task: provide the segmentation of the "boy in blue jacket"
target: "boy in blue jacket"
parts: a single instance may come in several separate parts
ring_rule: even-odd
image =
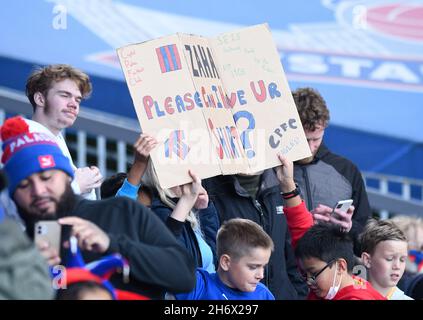
[[[222,225],[218,232],[217,239],[218,269],[216,273],[209,273],[203,269],[199,268],[196,272],[196,286],[191,292],[175,295],[176,299],[181,300],[274,300],[275,298],[266,286],[260,282],[264,275],[264,270],[269,261],[270,256],[274,246],[272,240],[267,234],[259,225],[252,221],[247,219],[236,218],[228,221]]]

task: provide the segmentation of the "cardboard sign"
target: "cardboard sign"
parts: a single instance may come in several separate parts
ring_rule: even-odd
[[[182,34],[173,35],[118,49],[118,54],[142,130],[157,138],[159,145],[151,154],[161,187],[166,188],[191,182],[187,169],[193,170],[201,179],[221,174],[250,173],[280,165],[277,154],[281,152],[294,161],[311,155],[296,108],[269,29],[265,24],[226,33],[213,38]]]

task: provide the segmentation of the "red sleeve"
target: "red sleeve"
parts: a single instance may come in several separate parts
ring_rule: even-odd
[[[306,300],[324,300],[324,299],[317,296],[314,292],[310,290],[307,296]]]
[[[123,290],[115,289],[115,292],[117,300],[149,300],[151,299],[147,297],[133,292]]]
[[[289,230],[291,234],[293,248],[295,249],[298,242],[306,232],[309,229],[313,226],[313,219],[312,215],[308,210],[305,205],[304,200],[298,206],[292,207],[284,207],[284,211],[287,221]]]

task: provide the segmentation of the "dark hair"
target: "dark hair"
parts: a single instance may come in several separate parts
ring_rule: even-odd
[[[113,298],[109,291],[102,285],[96,282],[92,281],[82,281],[84,282],[79,282],[71,284],[65,289],[60,289],[57,291],[56,300],[79,300],[82,298],[82,294],[87,291],[92,291],[99,290],[107,292],[110,296],[111,300]]]
[[[301,120],[303,126],[305,130],[314,131],[316,127],[320,125],[327,128],[330,118],[329,111],[327,107],[326,103],[322,96],[315,90],[311,88],[299,88],[292,92],[293,97]]]
[[[325,223],[319,223],[310,228],[298,242],[295,252],[295,254],[299,259],[310,258],[316,258],[327,263],[336,259],[344,258],[347,263],[347,268],[349,272],[351,272],[355,264],[353,249],[353,241],[346,233],[341,232],[339,226]]]
[[[116,174],[111,176],[103,181],[101,185],[100,190],[101,198],[103,199],[115,197],[116,194],[123,184],[124,180],[128,177],[126,173],[118,173]]]
[[[8,184],[6,175],[5,174],[3,170],[0,170],[0,191],[1,191],[6,188]]]
[[[87,98],[91,94],[92,86],[88,75],[81,71],[69,65],[63,64],[58,64],[54,65],[51,65],[41,68],[36,69],[29,77],[26,84],[26,94],[35,111],[36,106],[37,106],[34,100],[34,93],[39,92],[46,96],[48,91],[52,86],[53,82],[59,82],[63,80],[69,79],[75,82],[79,89],[83,99]]]
[[[382,220],[370,219],[367,223],[363,231],[360,235],[360,239],[361,251],[373,254],[377,244],[383,241],[392,240],[408,242],[408,241],[405,235],[397,225],[393,222],[389,220]]]
[[[217,238],[217,254],[219,258],[224,254],[228,254],[232,259],[237,260],[249,254],[251,249],[262,248],[273,250],[274,246],[273,242],[269,235],[256,223],[247,219],[236,218],[225,222],[218,231]]]
[[[406,294],[412,298],[416,300],[423,300],[423,274],[417,274],[412,280],[412,281],[408,289],[407,290]]]

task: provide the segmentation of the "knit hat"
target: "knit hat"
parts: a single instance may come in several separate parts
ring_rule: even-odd
[[[415,264],[416,268],[418,273],[423,271],[423,251],[415,250],[409,250],[409,260]]]
[[[0,130],[1,138],[3,142],[3,153],[1,161],[4,165],[4,170],[8,178],[9,184],[9,192],[12,198],[19,183],[31,175],[35,173],[53,169],[63,170],[73,179],[74,173],[68,158],[64,155],[52,136],[42,133],[30,133],[27,123],[20,117],[14,117],[6,120]]]
[[[70,248],[66,266],[66,276],[64,280],[67,286],[72,284],[91,281],[100,284],[109,292],[114,300],[148,300],[149,298],[136,293],[114,288],[109,279],[117,270],[122,270],[125,283],[129,281],[129,265],[126,259],[119,254],[113,254],[102,258],[102,259],[86,264],[83,259],[75,237],[73,235],[70,239]],[[59,285],[62,285],[61,281],[62,279],[59,280]],[[53,277],[55,275],[52,270]]]

